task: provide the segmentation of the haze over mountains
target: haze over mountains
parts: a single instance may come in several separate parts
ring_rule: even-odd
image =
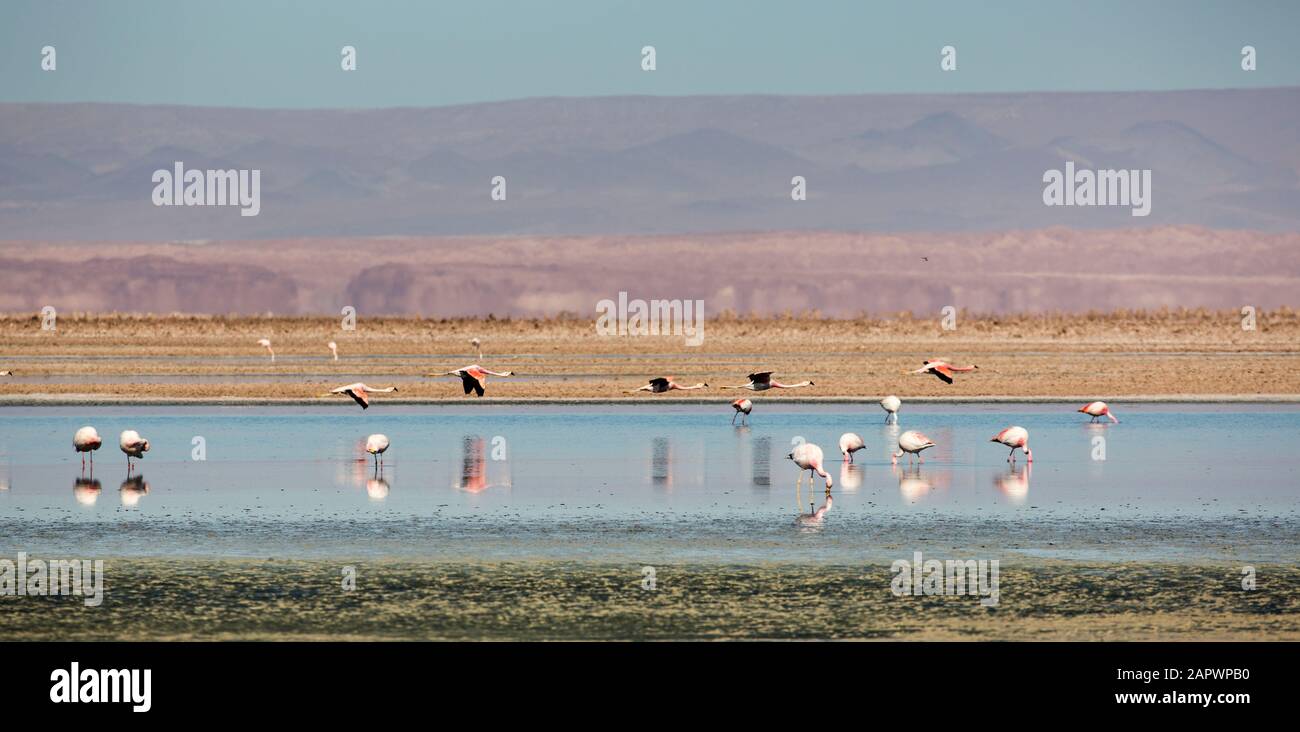
[[[0,238],[45,240],[234,239],[320,236],[640,234],[763,230],[916,231],[987,231],[1058,226],[1101,228],[1182,225],[1286,232],[1300,229],[1300,133],[1300,89],[1123,93],[803,97],[634,97],[525,100],[445,108],[299,111],[78,104],[0,104]],[[154,207],[151,174],[178,161],[197,169],[253,168],[262,170],[262,213],[242,218],[235,208]],[[1152,169],[1152,214],[1133,218],[1128,208],[1044,207],[1042,175],[1070,160],[1080,167]],[[808,201],[791,201],[791,177],[807,178]],[[508,201],[492,201],[490,180],[506,177]]]
[[[1296,305],[1300,284],[1300,233],[1269,234],[1184,227],[1084,231],[1061,228],[995,233],[877,235],[827,232],[779,232],[642,236],[385,238],[314,238],[196,244],[141,242],[42,246],[27,242],[0,243],[0,311],[36,312],[50,304],[61,312],[98,311],[339,314],[344,306],[355,307],[359,315],[412,314],[434,317],[498,315],[539,316],[565,312],[594,319],[597,301],[627,292],[630,299],[703,299],[706,314],[822,311],[825,315],[889,314],[903,311],[936,314],[947,304],[975,312],[1034,312],[1201,307],[1235,310],[1250,304],[1262,310]]]

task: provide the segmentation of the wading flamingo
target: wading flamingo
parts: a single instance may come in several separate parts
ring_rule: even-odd
[[[398,388],[394,386],[386,388],[380,388],[372,387],[360,382],[359,382],[335,388],[323,396],[328,396],[334,394],[345,394],[351,398],[364,409],[367,409],[369,405],[369,394],[378,393],[386,393],[397,392]]]
[[[787,457],[795,463],[800,469],[796,485],[797,491],[801,483],[804,470],[809,471],[825,478],[825,485],[828,490],[833,487],[833,481],[830,475],[824,470],[823,465],[824,456],[821,448],[815,444],[805,442],[795,447]],[[810,485],[813,476],[810,475]]]
[[[937,359],[930,359],[923,362],[923,367],[917,370],[909,372],[913,374],[930,373],[946,383],[950,384],[954,382],[952,376],[954,372],[969,372],[977,370],[978,366],[974,365],[966,366],[955,366],[943,360]]]
[[[752,411],[753,405],[751,400],[746,398],[741,398],[732,402],[731,405],[735,411],[733,415],[732,424],[735,424],[736,417],[743,414],[742,420],[742,424],[747,424],[747,417]]]
[[[93,426],[84,426],[76,431],[73,440],[74,448],[77,453],[81,453],[82,468],[84,472],[86,464],[86,457],[85,453],[90,453],[91,461],[91,468],[93,472],[93,451],[99,450],[102,444],[102,440]]]
[[[653,393],[665,393],[672,390],[693,390],[707,388],[708,384],[703,382],[690,386],[682,386],[673,381],[673,377],[669,376],[651,379],[648,384],[632,391],[626,391],[623,393],[634,393],[642,391],[647,391]]]
[[[895,396],[891,395],[884,398],[880,401],[880,406],[885,410],[887,414],[885,422],[888,425],[891,421],[897,423],[898,418],[897,414],[901,406],[901,400]]]
[[[1092,417],[1092,422],[1096,422],[1099,418],[1104,416],[1109,418],[1114,423],[1120,422],[1111,412],[1107,404],[1102,401],[1095,401],[1087,404],[1076,411],[1087,414]]]
[[[1031,450],[1028,446],[1029,433],[1024,427],[1012,426],[1003,430],[989,440],[993,442],[998,442],[1012,449],[1006,461],[1014,463],[1014,457],[1016,449],[1023,450],[1027,463],[1031,463],[1033,459]]]
[[[749,383],[742,386],[723,386],[724,389],[746,389],[757,392],[765,391],[769,389],[797,388],[815,386],[812,381],[806,381],[790,384],[779,383],[771,378],[773,372],[757,372],[748,375]]]
[[[381,467],[382,454],[389,448],[390,442],[386,435],[380,434],[373,434],[367,437],[365,445],[366,452],[374,456],[376,470]]]
[[[142,459],[144,455],[150,448],[150,444],[148,440],[141,437],[137,431],[133,430],[125,430],[120,434],[119,445],[122,452],[127,456],[128,468],[128,474],[130,474],[132,468],[131,457]]]
[[[275,361],[275,355],[273,350],[271,344],[270,340],[266,338],[258,339],[258,344],[266,349],[270,355],[271,361],[273,364]]]
[[[846,462],[853,463],[853,453],[866,447],[862,437],[854,433],[844,433],[839,440],[839,446],[842,454]]]
[[[891,455],[892,459],[895,463],[904,453],[908,454],[909,465],[911,464],[913,454],[917,457],[918,464],[923,462],[921,455],[923,450],[935,446],[935,443],[922,433],[912,430],[901,433],[898,440],[899,451]]]
[[[331,351],[334,361],[338,361],[337,343],[333,341],[329,341],[327,345],[328,349]]]

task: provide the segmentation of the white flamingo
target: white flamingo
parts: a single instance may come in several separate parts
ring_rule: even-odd
[[[396,386],[384,388],[371,387],[361,382],[357,382],[352,384],[341,386],[332,390],[323,396],[338,394],[347,395],[363,408],[363,410],[368,408],[369,404],[369,394],[378,393],[390,393],[399,391]]]
[[[885,423],[888,424],[891,422],[897,423],[898,418],[897,414],[901,406],[901,400],[896,396],[891,395],[885,397],[880,401],[880,405],[887,413]]]
[[[128,468],[129,475],[132,467],[131,458],[143,459],[144,453],[150,449],[150,444],[148,440],[141,437],[137,431],[133,430],[125,430],[120,434],[119,443],[120,450],[127,456]]]
[[[334,361],[338,361],[337,343],[333,341],[329,341],[327,345],[332,354]]]
[[[386,435],[380,434],[372,434],[367,439],[365,445],[366,452],[374,456],[376,469],[380,468],[383,453],[389,448],[390,442]]]
[[[267,338],[263,338],[258,340],[258,344],[266,349],[270,355],[271,361],[273,364],[275,361],[275,355],[271,345],[271,341]]]
[[[935,443],[922,433],[918,431],[911,430],[902,433],[898,440],[899,451],[891,455],[892,459],[895,463],[904,453],[908,454],[908,462],[911,463],[913,454],[917,457],[918,464],[924,461],[921,455],[922,451],[935,446]]]
[[[853,463],[853,453],[857,451],[865,448],[865,443],[862,437],[852,432],[842,434],[839,440],[839,444],[840,450],[846,462]]]
[[[1029,433],[1025,428],[1018,426],[1012,426],[1003,430],[989,440],[993,442],[997,442],[1012,449],[1006,461],[1014,463],[1016,449],[1023,450],[1027,462],[1032,463],[1032,452],[1028,445]]]
[[[86,453],[90,453],[92,472],[93,470],[93,452],[101,448],[102,440],[96,430],[93,426],[84,426],[76,431],[73,440],[74,448],[77,453],[81,453],[82,468],[84,472],[86,464]]]

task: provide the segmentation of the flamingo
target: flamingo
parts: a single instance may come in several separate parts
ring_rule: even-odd
[[[271,362],[274,363],[275,361],[275,355],[271,345],[270,339],[263,338],[258,340],[257,344],[267,349],[268,353],[270,354]]]
[[[333,356],[333,361],[338,361],[337,345],[335,341],[331,341],[327,343],[328,350],[329,349]]]
[[[804,443],[798,444],[787,457],[795,463],[800,469],[796,485],[797,489],[801,483],[804,469],[824,477],[827,490],[833,488],[833,481],[830,475],[824,470],[823,465],[824,454],[820,447],[812,443]]]
[[[863,438],[856,434],[851,432],[842,434],[839,440],[839,446],[842,454],[847,462],[853,463],[853,453],[866,447]]]
[[[956,366],[951,364],[946,361],[938,359],[929,359],[923,362],[923,367],[917,370],[908,372],[914,374],[927,373],[931,373],[946,383],[951,384],[953,383],[952,373],[957,372],[970,372],[978,369],[977,365],[963,366]]]
[[[490,370],[476,364],[473,364],[456,370],[432,374],[427,376],[448,376],[455,375],[461,378],[465,395],[475,392],[478,397],[482,397],[485,392],[487,376],[509,377],[514,375],[513,371],[498,372]]]
[[[144,453],[150,449],[150,444],[148,440],[141,437],[137,431],[133,430],[125,430],[120,435],[119,442],[119,446],[121,450],[127,457],[129,475],[132,467],[131,458],[143,459]]]
[[[924,462],[921,453],[924,449],[935,447],[935,443],[922,433],[918,431],[911,430],[902,433],[898,439],[899,451],[891,456],[894,462],[906,452],[909,456],[908,461],[911,465],[911,456],[916,454],[918,463]]]
[[[1006,461],[1014,463],[1014,454],[1016,449],[1023,450],[1027,463],[1033,463],[1032,452],[1028,445],[1029,433],[1024,427],[1012,426],[1003,430],[989,440],[993,442],[997,442],[1012,449]]]
[[[1108,417],[1114,424],[1120,422],[1111,412],[1107,404],[1102,401],[1095,401],[1087,404],[1076,411],[1087,414],[1092,417],[1092,422],[1096,422],[1102,416]]]
[[[747,417],[752,411],[753,405],[751,400],[746,398],[741,398],[732,402],[731,405],[735,411],[733,415],[732,424],[734,425],[737,416],[743,414],[742,420],[742,424],[747,424]]]
[[[891,395],[884,398],[880,401],[880,405],[887,413],[885,423],[888,424],[892,421],[897,424],[897,413],[901,405],[901,400],[895,396]]]
[[[646,386],[643,386],[633,391],[626,391],[623,393],[633,393],[641,391],[647,391],[653,393],[665,393],[672,390],[693,390],[707,388],[708,384],[703,382],[690,386],[682,386],[673,381],[673,377],[670,376],[651,379]]]
[[[369,394],[378,393],[386,393],[397,392],[398,388],[394,386],[386,388],[380,388],[372,387],[360,382],[359,382],[335,388],[323,396],[328,396],[334,394],[344,394],[348,396],[358,403],[363,409],[367,409],[369,405]]]
[[[5,371],[0,371],[0,377],[6,377],[13,376],[13,372],[10,370],[3,370]]]
[[[784,384],[774,380],[771,377],[773,372],[757,372],[748,375],[749,383],[742,386],[723,386],[724,389],[746,389],[757,392],[765,391],[774,388],[780,389],[785,388],[797,388],[814,386],[815,384],[811,381],[806,380],[802,382],[790,384]]]
[[[374,456],[376,469],[380,468],[382,454],[389,448],[390,442],[386,435],[380,434],[373,434],[367,437],[365,445],[366,452]]]
[[[84,471],[86,463],[85,458],[85,453],[89,452],[91,459],[91,467],[93,473],[93,451],[99,450],[102,444],[102,440],[93,426],[84,426],[76,431],[73,440],[74,448],[77,453],[81,453],[82,469]]]

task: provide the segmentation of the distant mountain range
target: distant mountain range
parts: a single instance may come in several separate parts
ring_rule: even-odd
[[[1178,92],[805,97],[631,97],[525,100],[444,108],[298,111],[83,104],[0,104],[0,238],[11,240],[169,240],[384,236],[677,234],[738,231],[971,232],[1066,227],[1084,229],[1184,226],[1287,232],[1300,231],[1300,88]],[[1070,161],[1081,167],[1152,169],[1151,216],[1135,219],[1126,208],[1049,207],[1042,204],[1043,173]],[[151,174],[178,161],[192,169],[261,169],[262,213],[242,218],[235,208],[154,207]],[[507,201],[490,200],[491,178],[506,178]],[[807,201],[790,200],[793,176],[807,179]]]

